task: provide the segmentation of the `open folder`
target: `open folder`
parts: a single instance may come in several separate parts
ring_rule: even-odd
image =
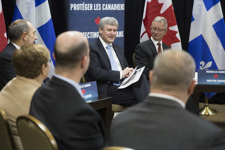
[[[134,70],[132,72],[130,76],[124,79],[120,86],[119,85],[118,89],[122,89],[127,87],[132,84],[138,81],[140,78],[144,70],[145,66],[141,68],[137,69],[137,65]]]

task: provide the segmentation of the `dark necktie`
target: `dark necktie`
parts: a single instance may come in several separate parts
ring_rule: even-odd
[[[161,43],[157,43],[158,47],[158,53],[161,53],[162,51],[161,47]]]

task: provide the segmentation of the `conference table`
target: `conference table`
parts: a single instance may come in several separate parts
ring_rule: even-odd
[[[213,84],[197,84],[192,95],[192,97],[197,105],[199,106],[199,94],[205,92],[214,92],[221,93],[225,93],[225,85]]]
[[[99,113],[102,118],[106,128],[106,130],[109,134],[111,121],[112,117],[111,115],[112,113],[112,98],[110,97],[102,96],[98,96],[100,97],[87,101],[87,103],[88,103]]]

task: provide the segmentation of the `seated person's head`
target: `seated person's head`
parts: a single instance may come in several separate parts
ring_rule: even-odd
[[[8,28],[8,35],[7,35],[11,42],[15,43],[19,46],[22,46],[24,44],[30,44],[34,43],[37,38],[35,29],[32,24],[28,21],[23,19],[18,19],[11,23]]]
[[[158,91],[166,93],[172,93],[178,95],[184,95],[185,97],[192,94],[195,85],[195,81],[193,81],[196,66],[194,61],[191,55],[184,51],[180,50],[169,50],[159,54],[156,58],[154,64],[153,71],[150,71],[150,74],[151,90]]]
[[[38,44],[26,44],[22,46],[21,49],[17,49],[14,53],[12,60],[13,63],[15,67],[17,75],[20,76],[32,79],[36,79],[38,78],[42,80],[41,82],[48,76],[49,66],[48,60],[50,59],[50,55],[48,50],[44,45]]]
[[[57,37],[54,48],[54,55],[53,55],[56,61],[55,68],[55,72],[58,74],[64,72],[69,72],[75,69],[78,69],[83,70],[80,73],[83,75],[86,71],[88,69],[89,63],[89,46],[87,38],[80,32],[76,31],[69,31],[62,33]],[[75,72],[78,74],[80,72]]]
[[[117,33],[117,31],[119,27],[118,21],[113,17],[105,17],[101,19],[99,23],[99,35],[105,43],[109,44],[113,43],[116,37]]]

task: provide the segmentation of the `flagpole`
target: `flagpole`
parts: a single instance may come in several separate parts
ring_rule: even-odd
[[[205,95],[205,103],[203,108],[201,109],[200,114],[202,116],[215,116],[217,113],[217,111],[212,109],[209,107],[208,99]]]

